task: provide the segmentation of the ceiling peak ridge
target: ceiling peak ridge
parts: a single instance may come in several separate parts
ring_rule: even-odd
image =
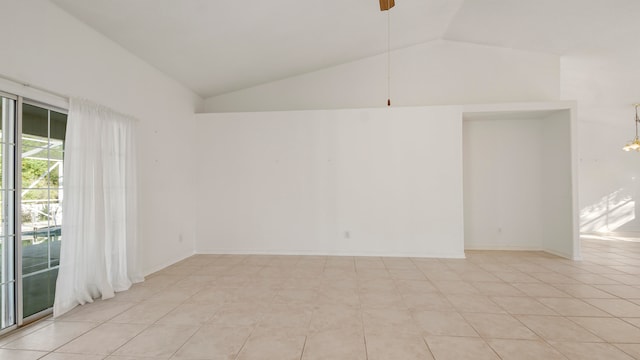
[[[263,82],[222,92],[211,95],[203,95],[202,97],[205,101],[215,97],[227,95],[246,90],[295,78],[327,70],[361,61],[379,56],[386,55],[387,50],[384,50],[365,56],[346,61],[333,64],[328,66],[317,68],[283,77],[277,78]],[[440,38],[437,38],[428,40],[391,48],[391,52],[400,51],[411,48],[424,45],[435,45],[448,40],[444,40]]]
[[[441,38],[442,42],[446,42],[464,44],[472,45],[476,46],[497,49],[503,49],[531,53],[548,55],[561,57],[569,54],[563,54],[555,52],[538,50],[533,50],[524,48],[520,48],[511,46],[504,46],[493,44],[484,43],[475,41],[471,41],[463,40],[448,38],[445,37]]]

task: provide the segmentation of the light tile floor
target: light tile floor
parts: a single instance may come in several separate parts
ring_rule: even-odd
[[[57,320],[46,319],[0,339],[0,359],[84,359],[235,359],[370,360],[435,359],[440,360],[525,359],[640,359],[640,242],[583,240],[584,261],[576,262],[537,252],[468,251],[466,260],[404,258],[284,256],[194,256],[150,276],[147,281],[111,299],[79,307]]]

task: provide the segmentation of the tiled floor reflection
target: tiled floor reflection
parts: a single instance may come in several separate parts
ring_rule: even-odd
[[[147,281],[111,299],[79,307],[57,320],[45,320],[0,339],[0,359],[121,359],[254,359],[331,360],[478,359],[640,359],[640,242],[583,240],[584,261],[575,262],[538,252],[469,251],[465,260],[364,257],[199,255],[187,259],[148,277]]]

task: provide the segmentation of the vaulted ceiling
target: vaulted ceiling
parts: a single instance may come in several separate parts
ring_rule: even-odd
[[[204,98],[324,68],[382,53],[387,49],[387,22],[390,22],[391,48],[399,48],[439,39],[453,40],[564,55],[597,51],[609,51],[635,45],[640,31],[640,0],[396,0],[396,6],[388,13],[379,11],[378,0],[175,0],[50,0],[63,9],[122,46],[129,51],[183,84]]]

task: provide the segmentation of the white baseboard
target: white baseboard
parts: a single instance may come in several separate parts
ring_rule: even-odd
[[[515,245],[499,244],[465,244],[465,250],[485,250],[508,251],[545,251],[542,248],[534,246]]]
[[[499,251],[536,251],[543,252],[568,259],[577,261],[581,260],[581,257],[570,254],[555,251],[538,247],[524,246],[513,246],[501,244],[485,244],[481,245],[473,244],[465,245],[465,250],[469,250],[471,251],[476,250]]]
[[[226,249],[209,249],[205,250],[198,250],[194,254],[211,255],[270,255],[315,256],[346,256],[369,257],[400,257],[423,258],[436,258],[459,259],[465,259],[464,253],[430,253],[396,252],[392,253],[384,252],[361,252],[339,251],[335,252],[329,251],[313,251],[267,250]]]

